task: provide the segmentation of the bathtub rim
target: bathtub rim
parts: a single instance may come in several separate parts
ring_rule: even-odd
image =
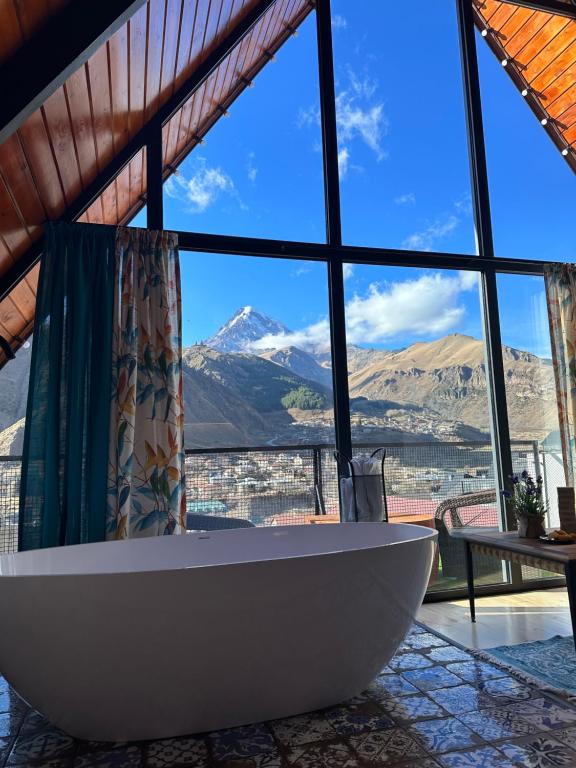
[[[150,537],[89,543],[31,550],[0,555],[0,581],[7,578],[31,579],[60,577],[113,576],[155,574],[178,571],[269,563],[275,560],[285,561],[341,555],[364,551],[369,551],[427,540],[437,541],[438,533],[436,529],[409,523],[363,523],[346,522],[322,526],[315,526],[307,524],[219,530],[207,532],[190,532],[184,535],[165,537]],[[152,569],[141,552],[136,553],[140,563],[126,562],[131,558],[123,558],[119,564],[117,552],[111,564],[105,557],[98,562],[99,568],[82,563],[82,554],[117,545],[132,548],[150,548],[157,542],[189,541],[189,537],[196,537],[196,540],[245,538],[257,531],[261,537],[266,531],[269,535],[307,531],[314,537],[321,537],[323,532],[328,533],[354,526],[369,527],[375,530],[386,530],[388,525],[393,526],[396,531],[405,531],[407,536],[390,541],[372,540],[365,543],[346,547],[333,546],[322,551],[296,552],[289,554],[275,554],[263,552],[258,556],[239,558],[235,556],[234,547],[230,547],[230,557],[223,562],[167,562],[164,555]],[[73,561],[68,565],[77,566],[75,570],[66,568],[67,561]]]

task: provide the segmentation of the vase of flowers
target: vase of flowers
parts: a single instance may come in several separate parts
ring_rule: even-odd
[[[504,491],[503,495],[509,500],[518,523],[518,536],[528,538],[538,538],[546,534],[544,526],[544,521],[547,511],[542,492],[543,480],[539,475],[535,481],[525,469],[520,476],[516,475],[510,477],[513,487],[513,492]]]

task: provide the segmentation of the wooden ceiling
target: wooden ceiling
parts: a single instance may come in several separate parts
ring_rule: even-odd
[[[0,146],[0,280],[29,254],[41,237],[44,221],[69,216],[77,202],[170,99],[257,6],[257,0],[149,0]],[[556,16],[493,0],[472,0],[478,29],[486,29],[486,40],[499,58],[508,60],[506,70],[521,90],[528,88],[527,100],[541,119],[548,119],[545,127],[574,169],[576,132],[576,22],[564,16]],[[310,12],[314,0],[277,0],[163,127],[164,177],[169,176]],[[114,181],[74,217],[93,223],[126,223],[146,202],[146,150],[139,150],[119,172]],[[50,19],[56,20],[75,0],[0,0],[0,67],[34,37]],[[35,266],[0,303],[0,333],[15,351],[32,331],[38,270]]]
[[[503,68],[512,79],[572,169],[576,171],[576,19],[493,0],[474,0],[475,22],[489,46],[503,64]]]
[[[70,206],[207,57],[256,4],[256,0],[150,0],[44,103],[0,148],[0,279],[41,236],[44,222],[64,216]],[[165,176],[192,149],[314,7],[309,0],[277,0],[164,128],[166,140],[164,150]],[[79,220],[97,223],[126,223],[145,203],[146,179],[145,151],[140,152],[128,163],[111,185],[93,202]],[[0,55],[6,59],[41,25],[44,18],[66,4],[62,0],[5,0],[0,5]],[[0,304],[0,333],[16,351],[32,330],[38,270],[36,266]]]

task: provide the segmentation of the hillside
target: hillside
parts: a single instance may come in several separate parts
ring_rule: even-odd
[[[333,437],[330,356],[324,351],[306,351],[293,346],[258,351],[253,342],[271,334],[290,335],[287,327],[247,306],[239,310],[212,338],[221,350],[202,344],[183,349],[186,444],[189,448],[332,441]],[[373,441],[456,440],[486,440],[489,427],[483,342],[472,337],[454,334],[429,342],[420,342],[399,350],[381,350],[349,346],[348,355],[352,426],[357,438]],[[556,406],[553,372],[549,361],[523,351],[504,346],[503,352],[512,439],[543,439],[555,428]],[[20,350],[16,359],[2,369],[0,384],[0,445],[2,453],[15,455],[21,451],[22,430],[19,422],[25,414],[30,350]]]

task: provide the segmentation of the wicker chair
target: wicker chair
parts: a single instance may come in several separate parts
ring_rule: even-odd
[[[481,512],[464,524],[458,511],[466,507],[496,503],[496,489],[488,489],[483,491],[466,494],[448,499],[440,503],[435,512],[435,525],[438,532],[438,544],[442,567],[442,576],[447,577],[463,578],[466,572],[464,546],[462,542],[456,537],[451,536],[444,517],[449,514],[452,528],[474,527],[474,523],[483,513]],[[474,571],[476,577],[488,576],[492,574],[497,575],[500,566],[494,558],[477,556],[474,559]],[[485,526],[476,526],[482,530],[491,530]]]

